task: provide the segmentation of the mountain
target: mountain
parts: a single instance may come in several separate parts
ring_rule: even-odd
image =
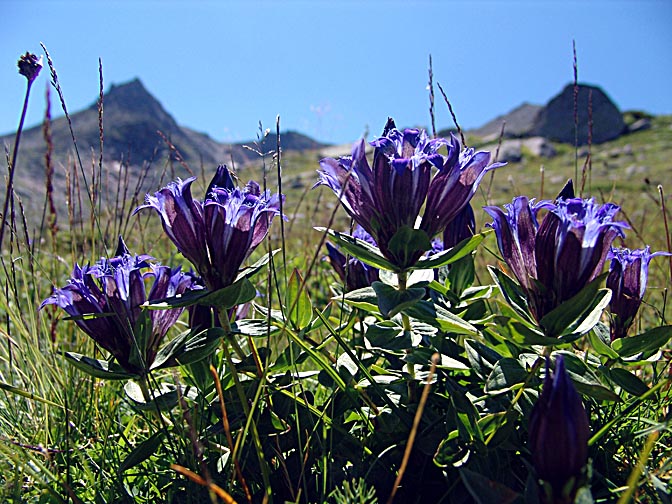
[[[141,168],[149,163],[153,173],[159,173],[165,166],[166,160],[186,163],[195,172],[200,172],[201,167],[211,171],[218,165],[235,163],[237,168],[257,159],[257,155],[242,146],[253,145],[254,141],[229,144],[221,143],[202,133],[180,125],[152,94],[150,94],[138,78],[124,84],[112,85],[103,97],[103,157],[106,177],[114,184],[121,165],[128,166],[131,173],[140,173]],[[25,200],[35,200],[31,194],[44,194],[44,160],[46,146],[41,125],[23,130],[15,177],[15,186],[18,194],[23,195]],[[100,151],[100,135],[98,105],[97,100],[87,108],[69,115],[84,169],[88,173],[97,165]],[[61,117],[51,121],[55,191],[66,191],[66,172],[75,163],[75,152],[67,118]],[[280,134],[283,152],[318,149],[327,146],[297,132],[289,131]],[[0,137],[0,144],[13,147],[15,134]],[[275,139],[267,141],[268,150],[275,149]],[[42,202],[28,201],[36,210]],[[154,189],[150,181],[146,181],[144,189]]]
[[[574,84],[568,84],[562,91],[543,106],[524,103],[507,114],[500,116],[477,129],[470,130],[469,134],[480,137],[486,142],[497,140],[501,131],[502,125],[505,121],[504,138],[522,138],[541,137],[557,142],[574,144],[575,139]],[[589,124],[592,120],[591,143],[598,144],[617,138],[626,131],[623,115],[606,93],[599,87],[586,84],[577,84],[576,119],[578,123],[578,145],[588,144]]]

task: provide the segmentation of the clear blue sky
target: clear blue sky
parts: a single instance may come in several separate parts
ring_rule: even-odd
[[[98,57],[103,61],[105,87],[138,77],[180,124],[208,133],[219,141],[237,141],[255,138],[259,121],[273,129],[276,115],[280,115],[282,129],[299,130],[326,142],[345,143],[357,140],[367,128],[377,135],[388,115],[395,117],[399,126],[429,125],[427,82],[428,55],[432,53],[435,79],[445,88],[463,127],[476,127],[526,101],[543,104],[572,80],[572,39],[577,41],[579,80],[602,86],[621,109],[641,109],[658,114],[672,112],[672,1],[402,1],[168,1],[74,1],[0,0],[0,134],[9,133],[17,127],[26,80],[17,73],[16,60],[26,50],[40,54],[43,41],[53,58],[70,112],[94,103],[98,93]],[[46,68],[35,85],[27,125],[39,124],[44,112],[44,92],[50,78]],[[452,123],[446,107],[437,95],[437,127],[448,127]],[[54,113],[61,110],[53,93]]]

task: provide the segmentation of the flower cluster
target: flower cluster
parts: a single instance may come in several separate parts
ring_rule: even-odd
[[[236,186],[230,173],[224,165],[219,167],[207,190],[204,201],[195,200],[191,193],[191,185],[195,178],[190,178],[184,181],[179,179],[154,194],[146,196],[145,204],[137,208],[135,212],[145,208],[152,208],[160,214],[164,230],[180,252],[190,261],[201,276],[207,288],[212,291],[227,287],[234,282],[242,264],[267,235],[273,216],[280,214],[280,196],[269,191],[262,192],[257,182],[251,181],[242,189]]]
[[[111,258],[102,258],[92,266],[75,266],[66,287],[54,289],[52,295],[42,302],[40,309],[49,304],[58,306],[74,319],[75,323],[100,346],[112,354],[119,364],[130,374],[145,375],[154,361],[161,343],[182,312],[182,308],[149,311],[151,326],[144,338],[139,338],[139,323],[143,310],[141,306],[147,301],[158,300],[182,294],[193,287],[195,279],[192,274],[181,272],[179,267],[174,269],[149,262],[150,256],[131,254],[121,238],[115,256]],[[154,278],[150,290],[147,295],[145,283],[148,278]]]
[[[527,295],[530,310],[538,322],[552,310],[575,295],[601,273],[608,253],[615,238],[623,235],[623,229],[627,227],[627,223],[613,220],[620,207],[610,203],[599,206],[593,199],[559,198],[556,202],[544,201],[536,202],[520,195],[502,209],[498,207],[484,207],[494,220],[490,225],[495,229],[500,251],[509,268]],[[538,214],[542,208],[548,211],[540,224]]]
[[[462,151],[459,141],[452,134],[450,139],[429,139],[425,131],[415,129],[397,130],[393,120],[389,119],[382,136],[370,143],[374,148],[372,167],[366,157],[364,139],[355,144],[351,156],[338,159],[327,158],[320,161],[319,182],[315,185],[325,185],[333,190],[350,216],[372,236],[384,257],[401,270],[411,267],[431,246],[430,240],[445,229],[467,205],[474,194],[483,176],[502,163],[489,164],[491,154],[467,149]],[[424,243],[418,243],[410,253],[400,253],[393,239],[403,228],[414,230],[419,219],[419,228],[426,235]],[[439,152],[443,147],[448,151],[446,155]],[[419,215],[424,206],[424,214]]]

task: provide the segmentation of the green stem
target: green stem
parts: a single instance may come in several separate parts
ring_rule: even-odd
[[[152,400],[152,398],[150,394],[149,389],[147,378],[147,376],[146,375],[141,377],[138,381],[143,397],[146,403],[150,403]]]
[[[242,361],[246,356],[244,352],[237,341],[234,336],[229,318],[229,315],[227,310],[223,308],[218,308],[218,314],[221,325],[226,334],[226,339],[231,345],[233,349],[237,355]]]
[[[415,382],[415,371],[413,363],[407,362],[406,367],[410,378],[408,384],[408,392],[409,402],[412,403],[417,402],[417,385]],[[398,288],[400,292],[407,290],[408,272],[404,270],[397,273],[398,281]],[[412,338],[412,329],[409,316],[401,312],[402,320],[402,324],[405,335]],[[412,347],[405,350],[407,356],[412,352]]]

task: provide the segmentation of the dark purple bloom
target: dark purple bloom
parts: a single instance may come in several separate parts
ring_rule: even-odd
[[[371,235],[386,258],[401,269],[409,268],[428,250],[431,238],[442,231],[469,201],[484,172],[499,165],[486,166],[490,155],[469,150],[461,154],[459,141],[453,136],[450,141],[443,139],[429,139],[424,131],[413,129],[397,130],[393,120],[389,119],[382,136],[370,143],[374,147],[373,166],[369,165],[365,152],[365,144],[363,139],[354,145],[351,156],[338,159],[328,158],[320,161],[319,182],[315,185],[326,185],[332,189],[352,218]],[[426,211],[418,228],[426,233],[426,244],[408,255],[399,255],[390,244],[393,237],[403,228],[415,229],[423,205]],[[447,156],[438,152],[443,147],[447,147]],[[432,167],[439,171],[432,178]]]
[[[608,256],[611,261],[609,273],[605,285],[612,290],[612,296],[610,301],[611,323],[611,340],[625,337],[643,300],[648,278],[648,269],[651,258],[660,255],[670,255],[666,252],[651,253],[648,245],[645,249],[631,250],[624,248],[612,248]]]
[[[179,268],[173,269],[148,262],[148,256],[130,254],[120,238],[120,246],[115,257],[101,259],[92,266],[75,266],[71,278],[65,287],[54,289],[52,295],[43,301],[40,308],[50,304],[55,304],[75,319],[75,323],[99,345],[112,354],[121,366],[130,373],[143,375],[150,369],[158,350],[170,327],[176,322],[184,309],[180,308],[150,311],[151,329],[141,338],[136,334],[137,324],[142,314],[142,305],[147,301],[152,301],[181,294],[190,289],[194,280],[193,275],[181,272]],[[154,277],[148,296],[145,287],[146,280]]]
[[[236,187],[226,166],[220,166],[210,184],[204,202],[193,199],[190,188],[193,177],[184,182],[178,179],[153,195],[147,195],[145,204],[135,209],[154,208],[161,217],[164,230],[180,251],[194,266],[203,279],[209,290],[217,290],[232,284],[241,265],[267,235],[273,217],[280,213],[280,196],[267,191],[262,193],[258,184],[251,180],[243,189]]]
[[[588,442],[590,435],[589,421],[582,401],[565,369],[563,356],[557,355],[555,363],[555,372],[551,373],[547,360],[546,374],[543,389],[531,413],[529,424],[529,446],[537,476],[549,484],[553,493],[550,502],[573,502],[576,491],[580,486],[588,456]],[[563,495],[566,485],[573,478],[575,483],[568,488],[569,495]]]
[[[600,206],[592,199],[585,200],[579,198],[559,199],[554,203],[548,201],[534,202],[523,196],[514,198],[511,204],[505,206],[505,211],[498,207],[484,207],[494,220],[491,225],[495,230],[500,251],[509,268],[527,294],[532,313],[539,322],[547,313],[576,294],[601,273],[612,242],[618,236],[623,236],[623,229],[628,227],[626,223],[613,220],[620,207],[610,203]],[[537,219],[537,213],[543,208],[548,210],[540,225]]]
[[[426,206],[420,227],[431,237],[444,231],[469,203],[486,173],[493,169],[503,166],[506,163],[496,163],[490,164],[491,153],[482,151],[476,152],[471,148],[460,151],[461,147],[458,139],[452,133],[450,140],[445,142],[448,146],[448,155],[442,158],[442,164],[438,166],[439,171],[432,180],[428,190]]]
[[[34,54],[26,51],[25,55],[21,55],[17,64],[19,69],[19,73],[27,78],[30,84],[37,78],[43,66],[42,56],[38,57]]]
[[[348,257],[337,248],[329,243],[326,243],[329,261],[332,267],[344,285],[346,292],[370,286],[375,281],[379,281],[379,270],[353,257]],[[354,237],[365,241],[375,246],[377,245],[373,239],[361,226],[357,225],[352,233]]]
[[[471,204],[467,204],[450,222],[446,227],[443,234],[443,249],[449,249],[456,246],[459,243],[464,240],[472,237],[475,233],[475,217]]]

